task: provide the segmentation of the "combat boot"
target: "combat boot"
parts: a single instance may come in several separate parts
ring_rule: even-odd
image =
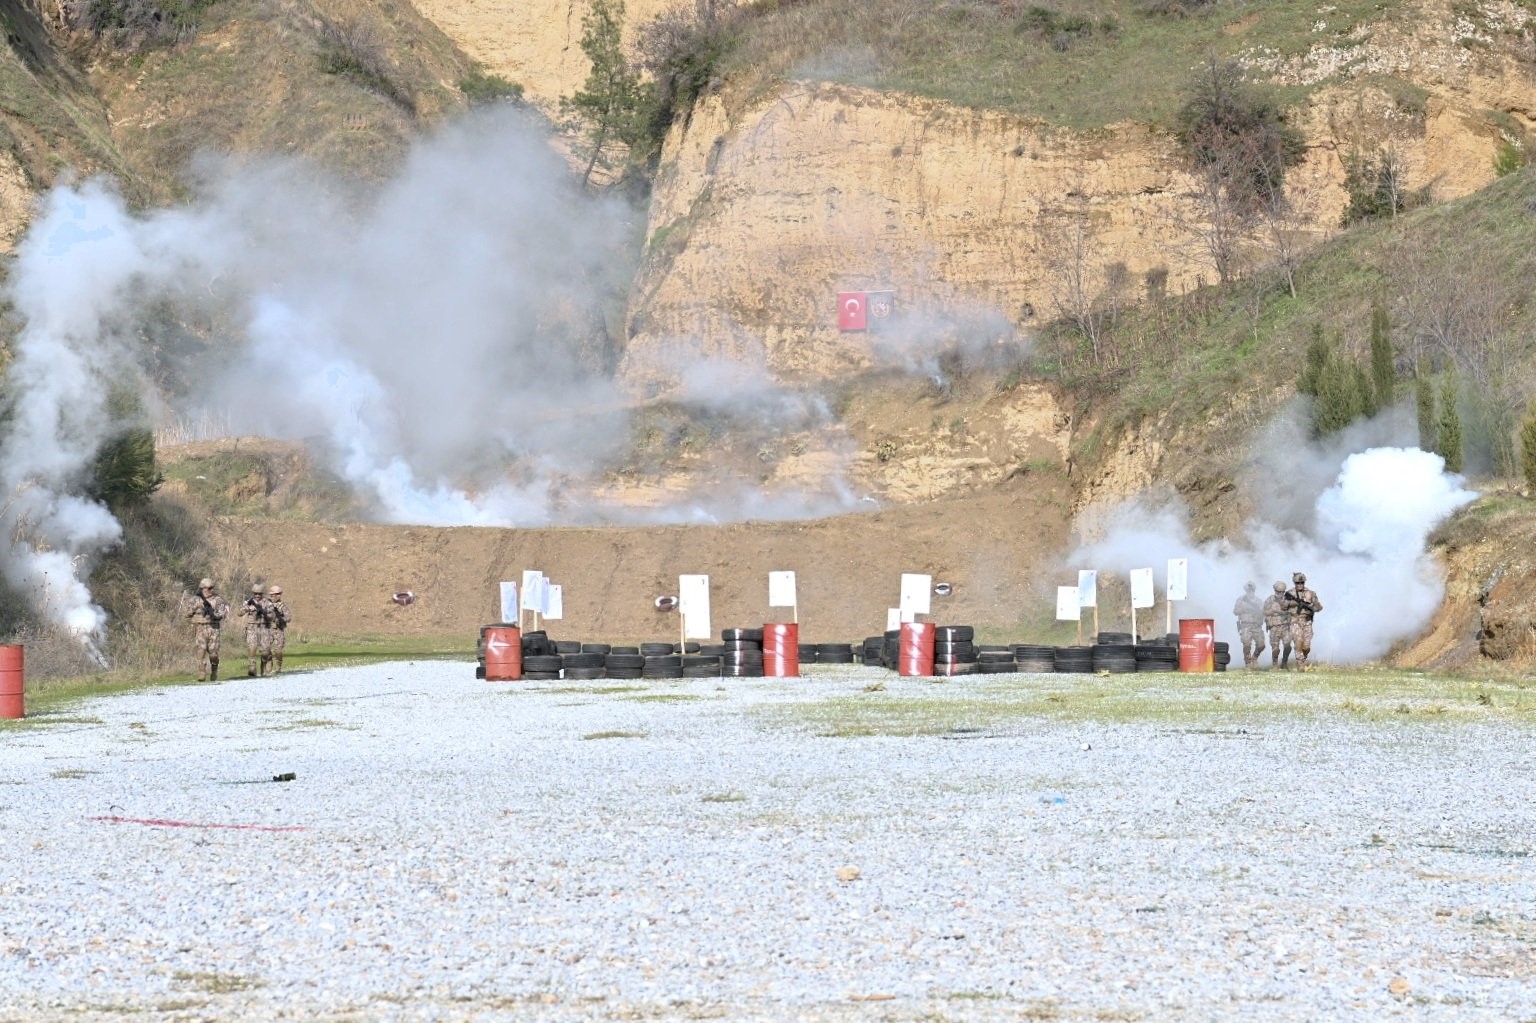
[[[275,675],[281,672],[283,660],[283,655],[279,654],[275,654],[273,657],[273,665],[271,673]]]
[[[219,658],[211,658],[210,660],[209,681],[216,681],[218,677]]]

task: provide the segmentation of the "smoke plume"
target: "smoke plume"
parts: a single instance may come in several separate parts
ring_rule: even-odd
[[[1403,436],[1407,419],[1398,409],[1323,446],[1299,440],[1295,423],[1301,418],[1294,412],[1273,424],[1247,481],[1260,496],[1255,515],[1238,541],[1194,542],[1184,510],[1176,504],[1136,501],[1116,507],[1100,525],[1103,533],[1071,555],[1072,568],[1097,568],[1103,576],[1125,577],[1135,568],[1153,568],[1159,606],[1137,612],[1142,635],[1160,634],[1164,627],[1167,559],[1184,557],[1189,559],[1189,600],[1174,604],[1175,617],[1215,619],[1219,637],[1237,645],[1232,607],[1247,582],[1253,582],[1261,600],[1271,594],[1274,581],[1290,587],[1293,572],[1302,571],[1325,605],[1317,619],[1313,650],[1316,659],[1334,663],[1355,663],[1382,657],[1396,643],[1419,633],[1442,601],[1444,585],[1439,568],[1424,550],[1429,533],[1456,510],[1475,498],[1459,476],[1445,472],[1443,458],[1409,446],[1380,446],[1351,450],[1364,437]],[[1290,447],[1276,442],[1282,437],[1298,442]]]

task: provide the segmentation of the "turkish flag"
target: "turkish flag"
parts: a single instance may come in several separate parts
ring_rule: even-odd
[[[843,292],[838,294],[838,322],[840,331],[864,331],[867,326],[867,309],[866,292]]]

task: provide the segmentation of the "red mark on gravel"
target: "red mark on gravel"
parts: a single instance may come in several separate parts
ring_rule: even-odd
[[[110,823],[128,823],[159,827],[196,828],[207,828],[277,832],[290,832],[308,830],[302,826],[271,826],[251,824],[208,823],[181,821],[166,819],[145,819],[116,816],[95,816],[87,819]]]

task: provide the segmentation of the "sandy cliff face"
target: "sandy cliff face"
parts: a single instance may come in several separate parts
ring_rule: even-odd
[[[638,384],[662,380],[682,353],[742,357],[761,350],[771,373],[786,377],[836,373],[879,361],[869,336],[838,332],[835,295],[842,290],[894,289],[900,309],[919,320],[903,348],[933,346],[948,332],[983,344],[1058,314],[1071,271],[1082,271],[1089,291],[1099,291],[1111,267],[1124,266],[1130,299],[1143,293],[1148,272],[1165,273],[1174,292],[1216,277],[1202,246],[1204,223],[1196,182],[1184,172],[1171,138],[1131,123],[1080,135],[1009,114],[956,108],[936,100],[798,80],[752,102],[721,93],[706,97],[669,138],[650,213],[650,250],[631,297],[626,373]],[[1492,180],[1501,123],[1520,129],[1536,125],[1529,11],[1510,3],[1484,3],[1471,21],[1462,6],[1429,0],[1412,16],[1375,27],[1345,48],[1331,42],[1296,60],[1279,61],[1257,48],[1246,58],[1256,74],[1290,85],[1341,79],[1313,95],[1298,118],[1310,142],[1307,158],[1287,179],[1300,219],[1290,229],[1313,241],[1333,232],[1346,202],[1343,166],[1353,152],[1395,151],[1410,189],[1427,188],[1436,200],[1460,197]],[[1262,238],[1255,234],[1243,255],[1251,263],[1266,260]],[[1386,74],[1415,83],[1385,86]]]
[[[583,82],[590,68],[580,47],[582,21],[590,5],[586,0],[414,0],[417,9],[490,71],[524,86],[527,98],[542,108],[553,109],[561,95],[571,95]],[[692,0],[626,0],[625,15],[630,31],[670,9],[692,6]]]

